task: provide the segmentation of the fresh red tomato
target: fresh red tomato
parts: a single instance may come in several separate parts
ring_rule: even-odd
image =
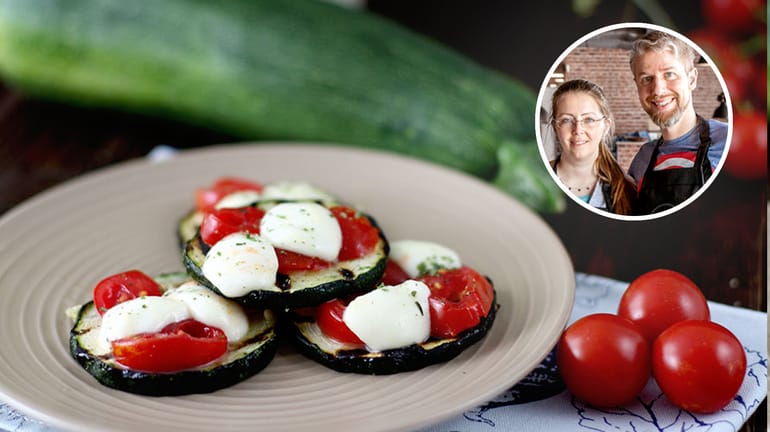
[[[741,343],[728,329],[711,321],[695,320],[677,322],[662,333],[656,340],[652,349],[652,365],[654,378],[669,400],[680,408],[697,413],[708,413],[716,411],[727,405],[737,393],[744,379],[746,368],[746,355]]]
[[[695,283],[680,273],[665,269],[658,269],[646,273],[633,280],[623,294],[618,307],[618,314],[638,324],[650,345],[661,332],[674,323],[686,319],[699,319],[708,320],[710,316],[709,308],[705,297]]]
[[[576,397],[596,407],[611,407],[623,405],[633,400],[649,381],[651,371],[650,360],[650,348],[640,328],[628,319],[613,314],[599,313],[586,316],[576,321],[564,331],[557,346],[557,366],[568,390]]]
[[[338,206],[330,209],[334,215],[338,222],[342,233],[342,246],[338,256],[338,261],[345,261],[360,258],[370,253],[376,246],[380,238],[378,229],[372,225],[369,219],[348,207]]]
[[[422,276],[418,279],[426,284],[431,292],[429,300],[431,323],[431,336],[439,338],[448,338],[455,337],[463,331],[479,324],[482,318],[488,314],[494,302],[494,291],[492,285],[483,275],[468,267],[463,267],[456,269],[442,269],[431,275]]]
[[[141,271],[135,270],[131,270],[110,276],[98,282],[93,291],[93,301],[100,315],[104,314],[107,310],[122,302],[144,296],[158,296],[162,295],[162,291],[158,283]]]
[[[734,104],[739,101],[742,101],[747,97],[747,92],[751,90],[747,86],[751,84],[751,81],[747,81],[739,77],[735,71],[731,69],[722,69],[722,77],[729,92],[729,96]]]
[[[758,111],[738,112],[734,117],[732,139],[724,168],[728,173],[736,178],[744,180],[754,180],[766,178],[767,174],[767,119],[764,114]]]
[[[259,234],[260,222],[265,213],[263,210],[255,207],[246,207],[242,208],[226,208],[213,211],[205,214],[200,227],[200,232],[201,238],[207,245],[213,245],[227,235],[237,232],[248,232],[252,234]]]
[[[381,282],[386,285],[391,285],[391,286],[400,284],[405,281],[410,279],[410,276],[403,270],[401,266],[394,261],[389,259],[386,264],[386,268],[385,269],[382,277]]]
[[[316,321],[322,331],[325,335],[343,343],[358,345],[363,345],[361,339],[353,333],[343,320],[343,314],[349,302],[338,299],[333,299],[322,304],[317,308],[316,315]]]
[[[159,333],[145,333],[113,341],[111,344],[115,360],[132,370],[163,373],[180,371],[209,363],[223,355],[227,350],[228,342],[226,336],[222,330],[204,324],[195,320],[190,319],[170,324]]]
[[[263,185],[253,182],[249,180],[235,177],[222,177],[214,182],[209,188],[199,188],[196,192],[195,196],[196,200],[196,207],[199,211],[206,212],[213,211],[216,204],[225,196],[238,191],[252,191],[261,192],[263,189]]]
[[[755,30],[763,17],[765,1],[761,0],[701,0],[701,7],[703,16],[706,21],[707,25],[717,31],[735,34],[744,34],[749,33]]]

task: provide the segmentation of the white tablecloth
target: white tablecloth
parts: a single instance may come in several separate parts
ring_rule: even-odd
[[[425,432],[580,431],[659,431],[718,432],[739,430],[767,395],[767,314],[711,302],[712,319],[728,328],[738,336],[746,350],[748,365],[746,377],[738,395],[728,406],[713,415],[693,414],[679,409],[670,404],[652,379],[634,403],[620,409],[598,410],[572,398],[564,389],[555,367],[554,356],[550,355],[530,374],[521,382],[493,400],[444,422],[420,431]],[[599,312],[615,312],[620,297],[628,283],[605,278],[577,273],[576,278],[576,298],[571,321],[588,314]],[[21,432],[52,432],[56,430],[27,417],[0,400],[0,429]]]

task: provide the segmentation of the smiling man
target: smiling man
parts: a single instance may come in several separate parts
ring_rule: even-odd
[[[706,120],[695,112],[692,101],[692,93],[697,85],[698,71],[695,65],[699,55],[684,42],[665,32],[651,31],[635,42],[631,51],[630,65],[638,92],[641,105],[655,124],[661,128],[661,138],[644,144],[629,167],[629,175],[637,181],[639,196],[636,214],[649,214],[669,209],[686,200],[702,186],[717,166],[724,151],[728,124],[711,119]]]

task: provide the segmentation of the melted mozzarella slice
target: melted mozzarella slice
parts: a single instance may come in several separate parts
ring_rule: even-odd
[[[431,290],[423,283],[412,279],[395,286],[384,286],[353,299],[343,313],[343,321],[366,345],[370,351],[380,351],[408,346],[414,344],[424,342],[430,335],[430,316],[428,298]]]
[[[193,319],[213,327],[221,329],[227,337],[229,343],[240,342],[247,334],[249,327],[248,317],[240,305],[217,294],[195,282],[191,281],[184,284],[175,289],[168,291],[165,296],[182,302],[187,306]]]
[[[206,256],[202,268],[203,275],[226,297],[240,297],[254,290],[276,289],[275,284],[278,265],[277,255],[272,245],[262,237],[246,233],[234,233],[225,237],[211,247]]]
[[[412,240],[399,240],[390,243],[390,253],[389,257],[395,262],[411,277],[415,278],[425,274],[435,272],[436,270],[444,268],[449,269],[460,268],[461,262],[459,255],[451,249],[442,245],[433,242]]]
[[[258,201],[262,196],[259,192],[251,190],[246,190],[244,191],[236,191],[225,196],[218,201],[215,206],[216,209],[231,208],[241,208],[252,204]]]
[[[307,256],[317,257],[327,261],[335,261],[342,246],[342,236],[339,224],[330,210],[320,204],[309,202],[295,202],[293,203],[283,203],[275,206],[268,210],[261,220],[260,227],[260,234],[276,247]]]
[[[154,333],[160,331],[169,324],[191,318],[189,309],[186,304],[176,299],[159,296],[146,296],[137,298],[120,303],[106,311],[102,317],[100,333],[100,346],[110,351],[109,345],[111,341],[142,333]]]
[[[288,200],[308,200],[331,201],[334,199],[331,195],[310,183],[304,182],[284,181],[282,182],[277,182],[266,185],[262,193],[263,199]]]

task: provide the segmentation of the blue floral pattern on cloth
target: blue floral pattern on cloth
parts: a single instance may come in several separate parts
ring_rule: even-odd
[[[670,403],[652,379],[633,403],[618,409],[595,409],[570,396],[559,376],[553,351],[548,354],[541,363],[522,380],[492,400],[464,413],[419,432],[575,431],[622,432],[650,431],[669,432],[734,432],[739,430],[766,397],[767,391],[767,317],[767,313],[710,303],[712,319],[734,332],[744,344],[747,356],[747,374],[739,393],[731,403],[717,413],[697,415],[677,408]],[[614,312],[627,283],[606,278],[577,273],[575,300],[570,322],[591,313]],[[0,402],[0,430],[19,432],[55,432],[56,430],[21,414],[13,408]]]

